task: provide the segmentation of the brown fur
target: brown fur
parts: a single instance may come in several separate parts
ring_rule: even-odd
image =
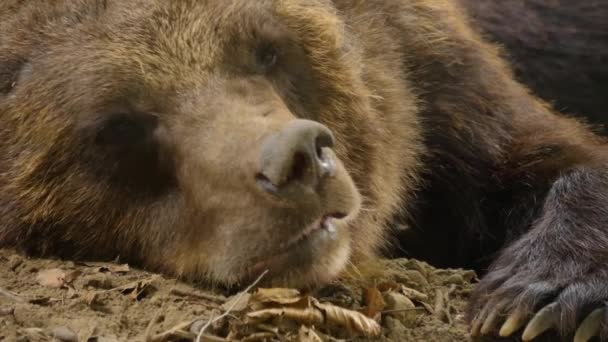
[[[608,1],[596,1],[558,0],[554,1],[538,0],[512,1],[478,0],[459,0],[470,12],[476,26],[482,28],[487,38],[504,46],[507,58],[512,63],[517,79],[531,88],[535,94],[548,101],[558,110],[571,114],[580,116],[597,125],[597,130],[606,133],[608,99],[605,95],[608,90],[608,20]]]
[[[407,227],[396,235],[408,255],[424,258],[439,265],[477,267],[482,271],[504,244],[535,228],[535,220],[551,213],[542,211],[545,199],[561,178],[576,169],[604,167],[604,142],[576,120],[560,116],[515,80],[496,47],[482,40],[461,10],[448,0],[357,0],[169,1],[151,0],[125,1],[80,0],[27,3],[4,1],[0,6],[0,95],[0,207],[4,221],[0,227],[0,244],[20,247],[35,253],[70,257],[121,258],[148,268],[196,280],[236,283],[250,279],[262,267],[270,267],[275,281],[312,285],[331,280],[351,260],[373,256],[386,242],[391,226]],[[294,208],[260,192],[255,183],[260,142],[297,117],[315,120],[330,128],[335,136],[338,172],[307,206]],[[317,217],[332,210],[351,214],[338,223],[338,239],[291,254],[272,257],[286,240]],[[149,139],[124,149],[96,145],[94,136],[108,117],[123,112],[151,127]],[[253,51],[266,44],[275,44],[280,52],[277,69],[266,74],[255,65]],[[481,295],[471,306],[478,309],[487,300]]]

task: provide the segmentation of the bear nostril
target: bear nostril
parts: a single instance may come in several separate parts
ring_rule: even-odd
[[[300,152],[296,152],[293,157],[292,168],[286,180],[286,183],[290,183],[290,182],[299,180],[304,179],[305,175],[307,171],[313,165],[310,165],[309,159],[305,153]]]
[[[321,124],[313,121],[297,119],[286,125],[279,131],[272,134],[265,138],[260,149],[260,168],[259,172],[263,177],[257,176],[257,182],[265,191],[277,194],[281,192],[284,196],[296,196],[294,191],[303,186],[308,187],[314,192],[318,191],[318,185],[323,179],[332,174],[335,167],[333,155],[329,149],[334,145],[334,139],[330,130]]]
[[[322,153],[323,148],[330,148],[334,147],[334,139],[332,134],[328,131],[326,132],[322,131],[316,138],[315,140],[315,144],[316,154],[319,159],[323,159],[323,151]]]
[[[258,173],[255,178],[258,185],[258,186],[264,190],[269,193],[276,194],[280,191],[279,190],[278,188],[268,177],[261,173]]]

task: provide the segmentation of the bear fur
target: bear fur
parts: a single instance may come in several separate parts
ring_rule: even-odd
[[[508,328],[514,331],[548,302],[561,319],[557,330],[564,337],[572,336],[590,310],[606,308],[608,271],[606,143],[579,121],[559,114],[517,81],[497,48],[483,39],[462,9],[449,0],[228,0],[222,1],[94,0],[26,2],[11,0],[0,3],[0,235],[0,246],[17,247],[31,254],[77,258],[120,259],[143,267],[192,280],[231,284],[247,282],[267,268],[271,284],[314,286],[334,279],[348,263],[373,257],[395,243],[407,256],[425,259],[438,266],[471,267],[487,272],[470,301],[473,335],[494,333],[503,314],[517,314]],[[316,121],[333,131],[335,146],[318,151],[335,163],[335,172],[315,188],[301,187],[295,202],[276,197],[260,188],[260,150],[268,140],[297,120]],[[335,222],[334,234],[308,230],[329,213]]]
[[[606,135],[608,120],[608,96],[608,62],[608,1],[585,1],[567,0],[553,1],[533,0],[521,1],[461,0],[469,11],[477,26],[486,34],[487,38],[502,45],[508,60],[512,63],[517,79],[527,85],[540,97],[552,103],[556,109],[588,119],[590,123],[598,125],[598,130]]]

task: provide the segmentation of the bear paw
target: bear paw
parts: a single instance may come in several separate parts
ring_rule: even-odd
[[[597,336],[603,341],[608,339],[608,273],[595,270],[588,273],[580,273],[579,277],[563,276],[569,271],[561,271],[558,264],[553,270],[544,272],[516,271],[506,269],[491,271],[480,283],[472,298],[470,316],[474,316],[471,323],[471,336],[497,334],[502,337],[511,337],[520,332],[522,341],[532,341],[550,330],[557,332],[563,339],[578,342],[586,342]]]

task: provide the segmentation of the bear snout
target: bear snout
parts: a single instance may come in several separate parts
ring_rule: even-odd
[[[260,153],[260,161],[261,169],[256,178],[259,187],[264,191],[288,200],[298,201],[298,196],[292,196],[300,191],[293,191],[300,187],[304,187],[313,192],[317,192],[322,179],[333,175],[337,172],[333,155],[324,151],[325,149],[332,148],[334,144],[334,137],[330,130],[322,124],[308,120],[297,119],[291,121],[280,130],[266,138],[263,142]]]

